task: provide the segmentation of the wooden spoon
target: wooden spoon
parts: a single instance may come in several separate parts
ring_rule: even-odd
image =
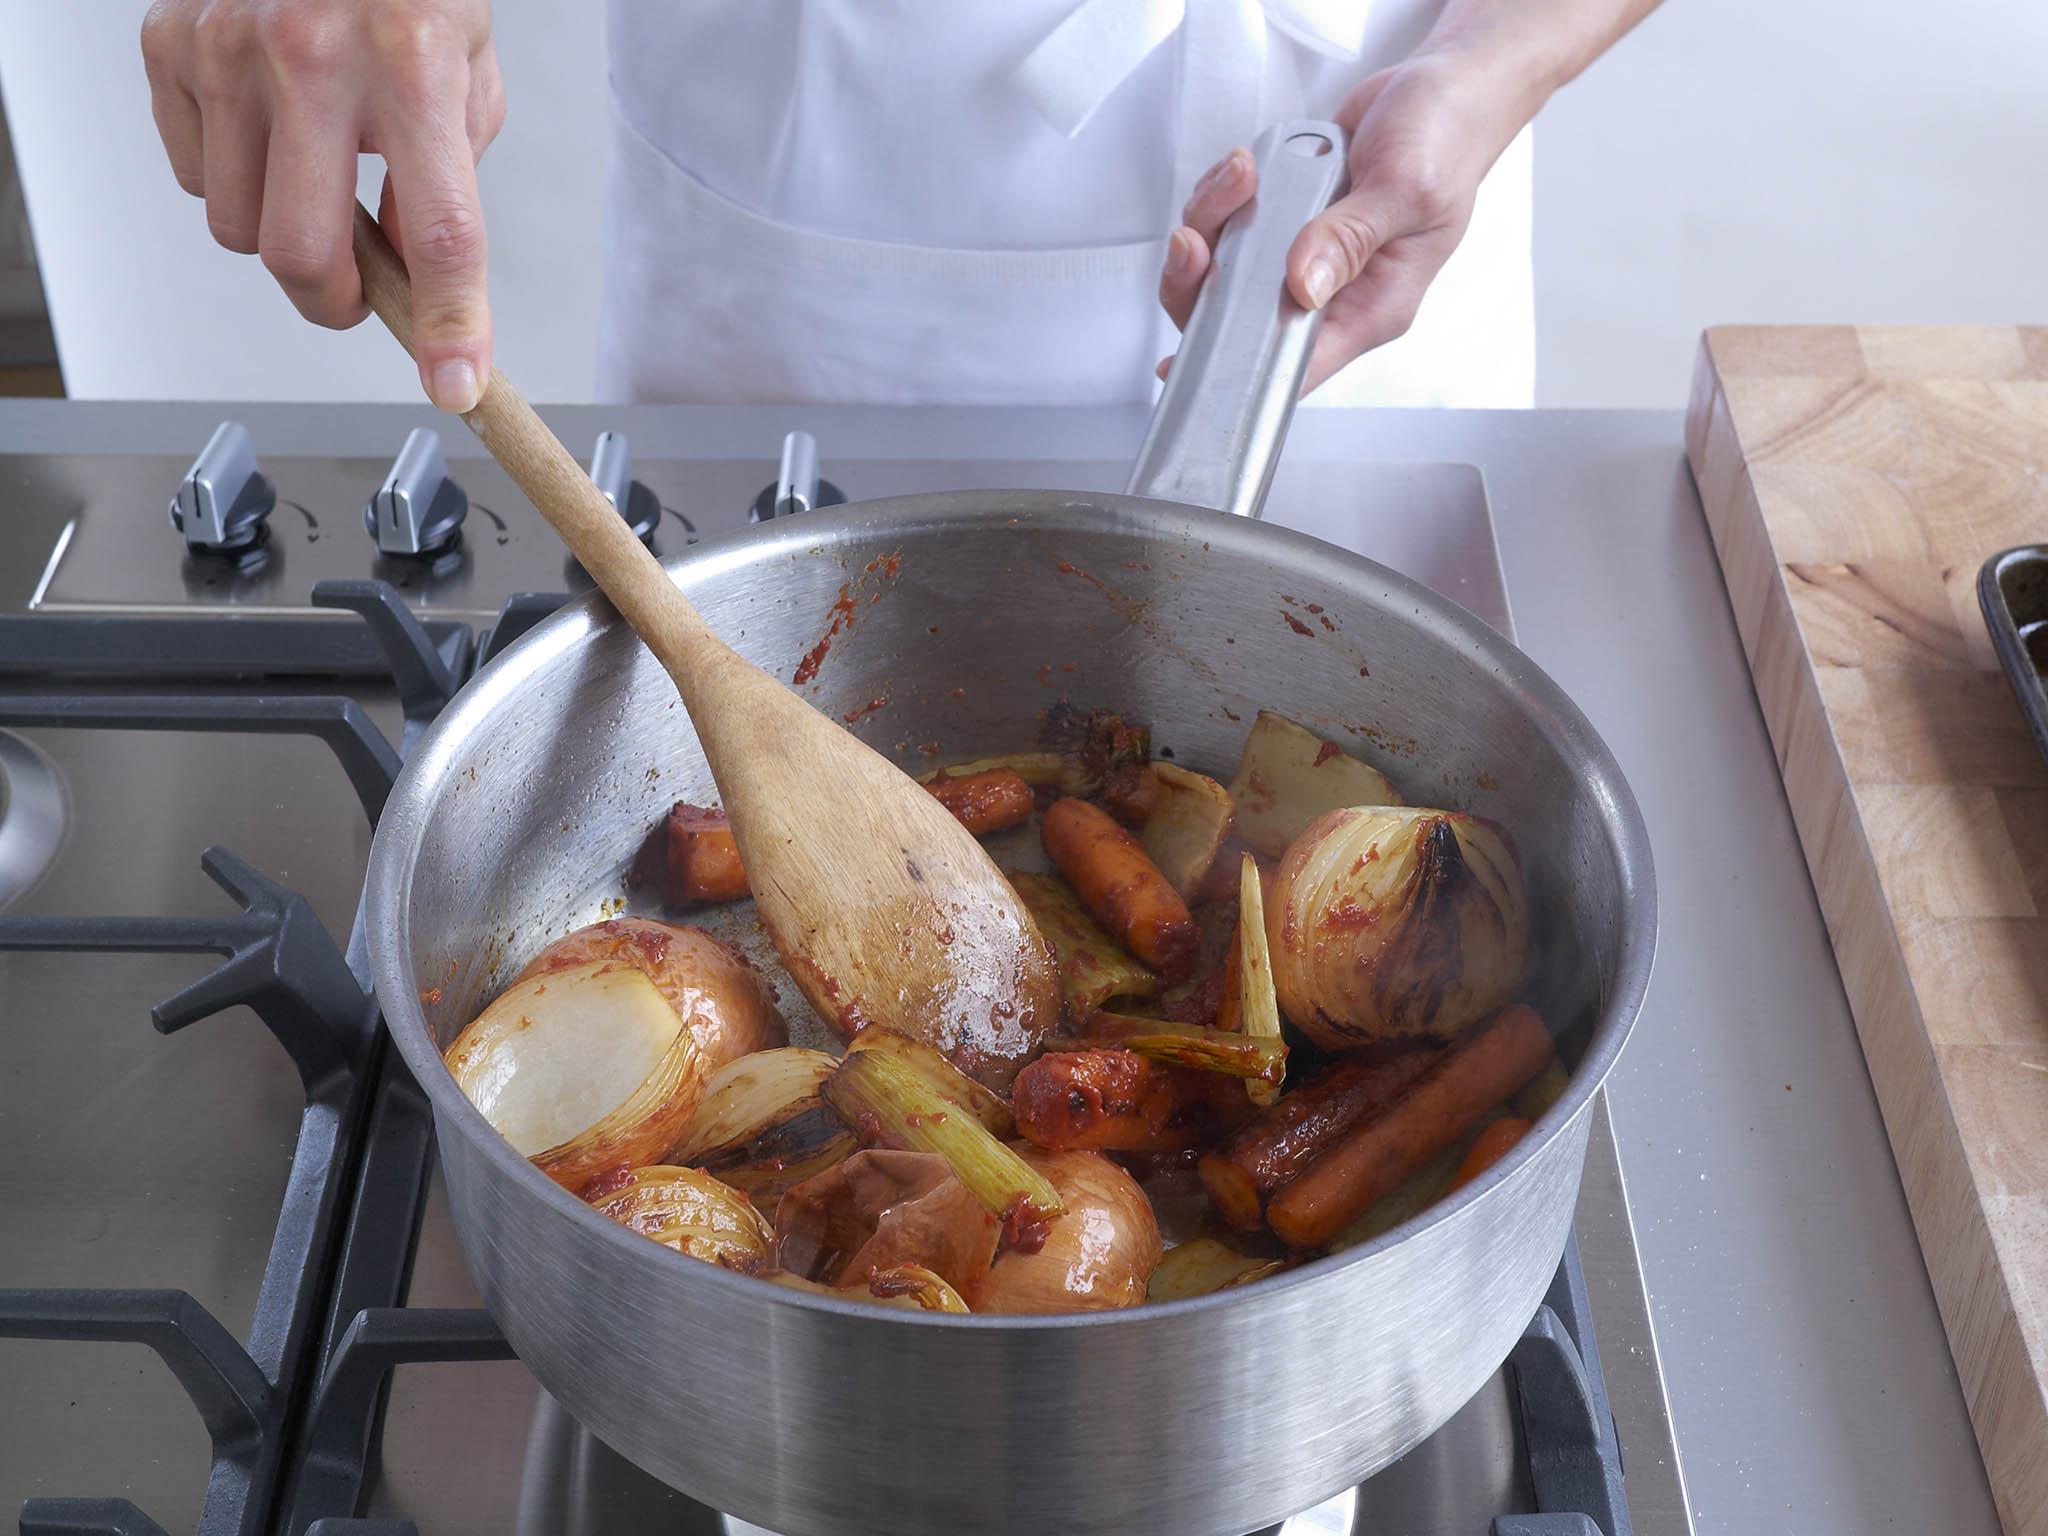
[[[761,916],[790,973],[819,1015],[848,1035],[873,1022],[928,1040],[982,1080],[1004,1086],[1059,1016],[1060,988],[1053,956],[1012,888],[976,841],[937,800],[892,764],[722,642],[519,392],[494,368],[479,403],[463,417],[672,676],[696,729],[734,832]],[[409,274],[373,216],[358,205],[352,242],[368,305],[410,352],[413,339]]]

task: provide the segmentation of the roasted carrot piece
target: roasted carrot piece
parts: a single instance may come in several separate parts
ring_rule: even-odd
[[[1041,834],[1047,853],[1090,912],[1140,960],[1169,980],[1177,980],[1191,972],[1199,952],[1199,933],[1189,909],[1135,838],[1100,808],[1070,796],[1054,802],[1045,813]]]
[[[1032,788],[1015,770],[993,769],[984,772],[955,776],[942,772],[928,783],[926,787],[972,834],[981,835],[1011,827],[1027,819],[1035,807]]]
[[[1034,1144],[1054,1150],[1076,1149],[1156,1153],[1185,1151],[1219,1134],[1243,1113],[1244,1094],[1234,1079],[1214,1073],[1165,1065],[1125,1049],[1108,1048],[1049,1052],[1026,1066],[1013,1083],[1011,1107],[1021,1134]]]
[[[1215,1209],[1226,1222],[1249,1231],[1262,1225],[1266,1200],[1364,1119],[1382,1112],[1433,1063],[1438,1052],[1423,1050],[1373,1058],[1354,1056],[1338,1058],[1249,1120],[1226,1145],[1201,1157],[1198,1170]]]
[[[1550,1034],[1534,1008],[1512,1004],[1496,1012],[1450,1046],[1386,1111],[1358,1122],[1270,1200],[1266,1214],[1271,1229],[1293,1248],[1310,1249],[1324,1247],[1345,1225],[1402,1182],[1431,1156],[1436,1155],[1542,1069],[1553,1053]]]
[[[1509,1152],[1530,1128],[1532,1122],[1515,1116],[1504,1116],[1483,1128],[1457,1168],[1451,1187],[1455,1190],[1474,1180]]]
[[[655,827],[636,858],[632,871],[633,883],[656,886],[664,906],[674,908],[741,899],[749,895],[749,886],[728,821],[723,811],[684,803],[677,803]]]

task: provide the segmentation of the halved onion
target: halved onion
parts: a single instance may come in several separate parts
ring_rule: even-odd
[[[699,1105],[668,1155],[668,1161],[701,1167],[771,1211],[785,1191],[858,1150],[858,1139],[819,1095],[819,1086],[838,1065],[836,1058],[818,1051],[786,1047],[745,1056],[714,1073]]]
[[[787,1031],[765,982],[738,950],[702,929],[644,918],[616,918],[577,929],[543,948],[515,979],[515,984],[546,973],[605,959],[643,971],[694,1035],[708,1072],[746,1055],[786,1043]]]
[[[921,1266],[908,1264],[875,1271],[866,1282],[841,1287],[829,1286],[785,1270],[775,1271],[762,1277],[781,1286],[844,1299],[868,1301],[900,1310],[931,1311],[965,1314],[970,1310],[957,1291],[939,1276]]]
[[[634,1168],[621,1183],[590,1200],[594,1208],[614,1221],[693,1258],[752,1274],[770,1267],[773,1260],[773,1232],[766,1220],[744,1195],[700,1170],[663,1165]]]
[[[653,1162],[671,1145],[699,1102],[708,1074],[697,1041],[647,975],[632,966],[601,960],[532,977],[501,993],[443,1053],[452,1076],[489,1122],[520,1152],[567,1189],[579,1191],[604,1172]]]
[[[1467,815],[1407,807],[1358,807],[1327,812],[1291,844],[1277,871],[1266,917],[1279,1004],[1293,1023],[1324,1049],[1341,1050],[1390,1037],[1424,1035],[1448,1039],[1508,1002],[1524,978],[1529,937],[1522,878],[1512,852],[1492,824]]]
[[[1232,828],[1234,813],[1233,797],[1218,781],[1167,762],[1153,762],[1148,770],[1157,785],[1141,838],[1148,854],[1183,900],[1192,900]]]
[[[1153,1208],[1139,1185],[1119,1165],[1092,1151],[1048,1151],[1022,1144],[1014,1150],[1053,1185],[1063,1201],[1064,1213],[1051,1223],[1044,1242],[1035,1252],[1005,1249],[977,1288],[962,1291],[977,1312],[1040,1314],[1131,1307],[1145,1300],[1148,1283],[1161,1258],[1162,1242]]]
[[[1384,775],[1302,726],[1272,711],[1260,710],[1246,741],[1238,768],[1228,788],[1236,807],[1235,836],[1268,858],[1277,858],[1313,819],[1329,810],[1353,806],[1402,805],[1403,799]]]

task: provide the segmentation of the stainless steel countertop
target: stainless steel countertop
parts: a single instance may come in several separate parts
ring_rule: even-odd
[[[1640,798],[1656,852],[1664,922],[1656,981],[1610,1093],[1675,1426],[1699,1532],[1996,1531],[1995,1516],[1902,1194],[1683,456],[1676,412],[1313,412],[1298,417],[1289,458],[1472,461],[1485,472],[1520,639],[1601,728]],[[1078,459],[1129,455],[1143,431],[1143,411],[578,407],[544,411],[573,444],[614,426],[645,454],[773,455],[783,430],[800,425],[817,433],[827,476],[834,457]],[[261,451],[387,454],[407,427],[436,420],[426,408],[8,403],[0,407],[0,452],[192,452],[225,413],[249,425]],[[443,433],[452,456],[476,456],[459,431]]]

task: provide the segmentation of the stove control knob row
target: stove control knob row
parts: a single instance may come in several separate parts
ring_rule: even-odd
[[[275,490],[260,470],[247,429],[238,422],[222,421],[190,467],[169,506],[170,521],[192,552],[233,556],[250,550],[264,537],[266,521],[276,502]]]
[[[444,451],[437,431],[418,427],[409,433],[380,488],[364,507],[364,525],[382,555],[429,560],[450,550],[458,541],[469,503],[465,492],[448,474]]]
[[[651,489],[634,478],[627,439],[620,432],[604,431],[597,436],[589,469],[591,479],[628,525],[635,536],[644,542],[652,540],[660,520],[662,509],[659,499]]]

